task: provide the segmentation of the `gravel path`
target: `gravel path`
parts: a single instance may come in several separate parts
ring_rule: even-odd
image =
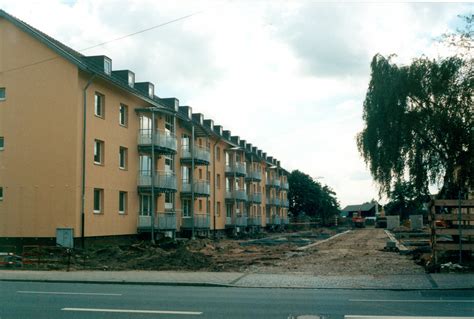
[[[403,256],[397,253],[382,251],[388,239],[383,229],[366,228],[364,229],[356,229],[348,233],[304,251],[293,254],[289,254],[289,257],[278,262],[273,265],[261,265],[248,267],[247,272],[260,273],[296,273],[312,275],[385,275],[408,274],[421,274],[425,272],[423,268],[415,264],[410,256]]]

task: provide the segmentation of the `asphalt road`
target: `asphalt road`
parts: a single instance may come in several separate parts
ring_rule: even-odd
[[[178,318],[291,318],[303,315],[323,315],[329,318],[342,318],[346,315],[407,316],[452,316],[461,317],[474,316],[474,290],[440,291],[395,291],[320,289],[275,289],[195,287],[138,285],[19,282],[0,282],[0,319],[22,318]]]

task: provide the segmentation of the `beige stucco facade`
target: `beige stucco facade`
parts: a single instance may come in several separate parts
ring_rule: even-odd
[[[209,121],[203,121],[203,116],[192,113],[190,108],[167,105],[162,99],[138,90],[138,85],[128,87],[106,71],[88,66],[85,57],[72,54],[63,46],[21,24],[2,12],[0,19],[0,87],[5,93],[5,98],[0,101],[0,136],[5,143],[0,152],[0,186],[4,194],[0,201],[0,237],[54,237],[58,228],[73,228],[76,239],[84,228],[85,237],[128,235],[151,231],[151,221],[146,197],[155,194],[155,223],[153,229],[156,233],[197,232],[257,230],[282,225],[287,221],[288,204],[283,203],[287,198],[286,173],[277,161]],[[83,140],[85,144],[85,184],[83,184],[82,150]],[[192,163],[194,157],[193,187],[185,188],[192,178],[185,171],[191,171]],[[86,105],[86,133],[83,137],[83,111],[84,101]],[[172,142],[168,149],[160,146],[160,137]],[[96,95],[100,97],[100,114],[96,114]],[[149,129],[143,127],[144,118],[152,123]],[[251,178],[250,171],[258,171],[260,177]],[[188,157],[199,147],[201,155]],[[160,173],[168,179],[161,186]],[[85,190],[84,205],[82,210],[82,195],[83,185]],[[154,165],[144,167],[155,156]],[[255,200],[254,194],[260,194],[261,200]],[[197,225],[197,216],[205,216]],[[268,203],[269,197],[280,201]],[[167,226],[161,224],[165,215]],[[153,133],[155,141],[147,139]],[[80,218],[84,211],[84,224]],[[192,143],[193,126],[195,138]]]

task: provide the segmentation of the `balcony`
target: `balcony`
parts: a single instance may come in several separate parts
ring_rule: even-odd
[[[246,176],[246,164],[242,162],[238,162],[228,165],[226,165],[225,170],[226,177],[227,176],[234,176],[234,175],[238,177]]]
[[[155,191],[159,193],[173,192],[177,192],[177,186],[176,177],[173,172],[165,172],[157,171],[152,179],[152,171],[145,170],[147,171],[139,171],[138,178],[138,183],[137,181],[139,192],[144,192],[148,193],[151,192],[152,183]]]
[[[244,201],[248,201],[248,197],[245,191],[244,189],[240,190],[226,191],[225,196],[225,198],[228,202],[229,200]]]
[[[181,162],[191,163],[194,155],[194,159],[195,165],[209,165],[211,157],[211,154],[209,148],[195,145],[192,151],[191,150],[189,146],[186,146],[182,147],[181,152]]]
[[[275,215],[271,217],[270,220],[270,225],[281,225],[281,220],[279,216]]]
[[[266,186],[272,187],[279,188],[281,184],[280,180],[276,178],[268,178],[266,182]]]
[[[262,179],[262,175],[261,171],[257,170],[249,169],[247,172],[246,179],[252,181],[261,181]]]
[[[281,189],[283,190],[287,190],[287,191],[289,190],[289,186],[288,182],[282,182],[281,185]]]
[[[267,197],[266,200],[266,205],[279,206],[280,204],[280,200],[279,198]]]
[[[167,212],[163,213],[157,213],[154,220],[154,229],[159,230],[176,230],[176,214],[173,212]],[[139,232],[150,231],[151,229],[151,216],[139,215],[138,218],[138,225],[137,225]]]
[[[247,225],[247,217],[248,216],[240,214],[242,215],[238,215],[231,217],[226,217],[226,226],[235,227],[246,227]]]
[[[162,130],[156,130],[153,134],[151,129],[140,129],[138,135],[138,147],[139,151],[147,152],[149,153],[153,151],[159,154],[167,154],[172,155],[176,154],[177,150],[177,140],[175,135],[166,131]]]
[[[262,201],[262,194],[260,193],[250,193],[248,196],[248,201],[254,203],[258,203],[259,205]]]
[[[195,213],[194,218],[190,217],[183,217],[182,220],[182,228],[190,229],[193,225],[193,219],[194,221],[194,228],[197,229],[209,229],[210,227],[210,219],[209,215],[205,214],[196,214]]]
[[[194,195],[197,197],[205,197],[210,195],[210,186],[209,181],[204,180],[201,180],[193,182],[193,186]],[[192,192],[191,185],[190,181],[186,180],[183,180],[182,183],[181,195],[184,196],[191,196]]]
[[[280,203],[282,207],[288,208],[289,206],[289,201],[286,199],[281,200],[281,203]]]
[[[258,216],[249,217],[248,220],[248,225],[251,226],[262,226],[262,218],[259,214]]]

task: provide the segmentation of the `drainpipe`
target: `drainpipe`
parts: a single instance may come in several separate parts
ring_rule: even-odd
[[[194,207],[195,203],[194,202],[195,198],[194,189],[194,177],[195,163],[194,152],[194,148],[195,128],[193,123],[192,125],[192,129],[191,148],[191,160],[192,158],[191,165],[191,172],[190,176],[191,190],[191,212],[192,232],[192,238],[194,241],[195,237],[195,226],[194,224],[195,220],[194,211]]]
[[[151,147],[152,155],[151,153],[152,158],[151,163],[151,198],[152,196],[151,205],[151,214],[150,218],[151,226],[150,225],[151,231],[151,242],[154,246],[155,242],[154,225],[155,218],[156,202],[154,186],[155,188],[155,178],[156,174],[155,169],[155,148],[154,150],[155,142],[155,133],[156,129],[155,125],[155,113],[156,112],[152,111],[151,137]]]
[[[97,74],[93,74],[89,79],[83,89],[83,117],[82,152],[82,167],[81,204],[81,245],[84,250],[85,246],[85,190],[86,170],[85,165],[86,167],[86,135],[87,113],[87,88],[91,85],[93,81]]]
[[[221,139],[220,136],[216,141],[213,146],[213,162],[212,166],[213,180],[214,181],[213,186],[213,208],[214,206],[213,215],[213,235],[214,241],[216,238],[216,209],[217,211],[216,202],[216,180],[215,182],[216,175],[215,170],[216,172],[215,164],[216,166],[216,153],[217,145]]]

